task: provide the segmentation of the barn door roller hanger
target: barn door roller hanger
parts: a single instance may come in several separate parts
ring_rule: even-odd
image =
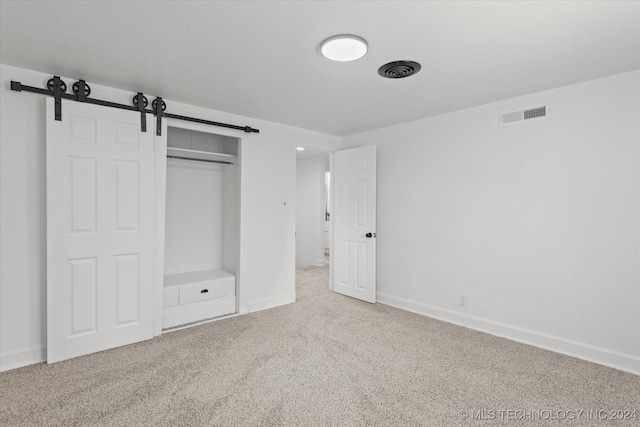
[[[141,131],[146,133],[146,113],[152,113],[157,119],[156,134],[161,136],[161,119],[164,117],[193,122],[239,130],[249,133],[259,133],[259,129],[255,129],[248,126],[239,126],[202,119],[168,113],[165,112],[167,107],[165,101],[160,97],[155,98],[151,104],[152,109],[147,109],[148,104],[148,100],[142,93],[138,92],[132,99],[132,105],[128,105],[90,98],[91,90],[90,86],[83,80],[79,80],[72,85],[73,95],[66,92],[68,86],[58,75],[48,80],[46,89],[23,85],[19,82],[15,81],[11,81],[11,90],[20,92],[22,91],[31,92],[54,97],[55,101],[55,121],[61,121],[62,111],[61,99],[66,99],[74,101],[133,111],[139,111],[141,116]]]

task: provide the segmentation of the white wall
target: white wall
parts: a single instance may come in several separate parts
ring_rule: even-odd
[[[167,163],[164,271],[165,275],[222,268],[222,262],[224,249],[223,242],[224,223],[223,218],[223,165],[177,159],[168,159]]]
[[[44,96],[10,91],[10,80],[17,80],[28,86],[44,87],[51,75],[0,64],[0,331],[0,370],[44,360],[46,344],[45,187],[45,141]],[[295,146],[300,145],[333,151],[341,145],[338,137],[166,100],[168,112],[259,128],[259,135],[227,130],[220,133],[241,137],[241,214],[240,225],[241,263],[238,278],[240,282],[240,312],[244,313],[294,301],[294,211],[292,207],[295,191]],[[89,83],[92,88],[92,97],[127,104],[131,102],[132,93]],[[69,88],[76,76],[64,78]],[[210,130],[210,126],[202,125],[202,130]],[[147,96],[151,102],[155,94]]]
[[[319,264],[324,262],[324,238],[325,168],[326,159],[320,157],[298,160],[296,166],[296,268]]]
[[[237,164],[232,165],[227,165],[223,166],[223,198],[222,202],[223,208],[223,241],[222,268],[228,272],[236,274],[238,269],[238,246],[239,242],[238,217],[238,207],[237,203],[239,197],[238,193],[239,189]]]
[[[377,260],[379,301],[634,372],[640,373],[640,304],[639,249],[640,71],[627,73],[343,138],[343,148],[372,144],[378,144]],[[546,104],[551,110],[550,118],[505,128],[498,127],[498,113]],[[459,306],[459,293],[467,296],[468,306]]]

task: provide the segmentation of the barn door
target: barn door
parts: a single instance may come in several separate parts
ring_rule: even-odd
[[[50,363],[151,338],[153,334],[154,298],[153,273],[154,223],[153,128],[145,133],[140,132],[140,113],[62,100],[62,121],[54,121],[54,100],[48,97],[46,114],[47,124],[47,359]]]
[[[376,146],[366,146],[359,148],[335,152],[334,186],[335,194],[335,202],[332,221],[334,221],[333,260],[334,291],[349,296],[373,303],[376,303]]]

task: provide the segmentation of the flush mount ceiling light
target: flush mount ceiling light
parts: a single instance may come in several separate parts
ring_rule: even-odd
[[[323,41],[321,45],[321,52],[325,57],[334,61],[344,62],[353,61],[363,57],[367,53],[368,47],[366,40],[359,36],[348,34],[343,34],[330,37]]]

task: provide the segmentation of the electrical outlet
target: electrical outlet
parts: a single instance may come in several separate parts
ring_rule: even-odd
[[[459,294],[459,305],[462,306],[467,306],[467,296],[463,294]]]

